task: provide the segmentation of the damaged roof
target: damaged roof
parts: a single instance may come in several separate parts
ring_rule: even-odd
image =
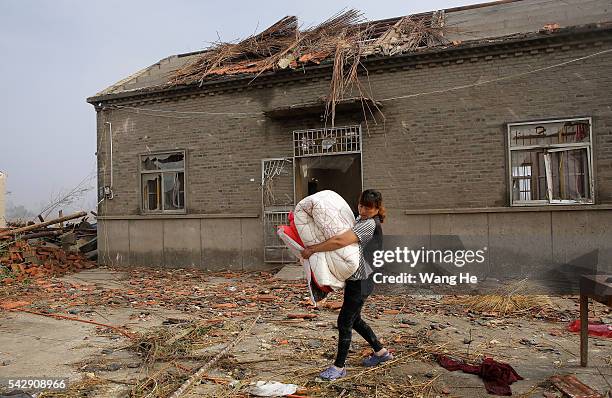
[[[612,0],[504,0],[370,22],[364,21],[360,13],[353,10],[336,15],[323,23],[306,31],[299,31],[296,17],[285,17],[261,33],[246,39],[239,43],[220,43],[206,50],[170,56],[116,83],[87,100],[93,102],[111,98],[118,94],[138,94],[145,91],[197,84],[229,75],[254,77],[264,72],[327,62],[338,56],[338,48],[343,46],[343,57],[376,55],[390,56],[421,51],[427,49],[463,44],[519,34],[538,32],[544,29],[558,29],[595,23],[604,23],[612,20]]]

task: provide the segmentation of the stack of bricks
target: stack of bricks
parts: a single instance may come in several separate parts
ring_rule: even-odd
[[[64,274],[94,267],[96,263],[89,260],[79,253],[71,253],[59,248],[43,245],[31,245],[23,240],[18,240],[13,242],[2,252],[0,252],[0,264],[8,269],[8,274],[5,269],[4,279],[0,273],[0,282],[11,283],[16,280],[21,281],[25,279]]]

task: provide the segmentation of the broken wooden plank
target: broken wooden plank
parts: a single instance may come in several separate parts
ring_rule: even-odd
[[[289,314],[286,316],[290,319],[313,319],[317,317],[318,316],[317,314],[307,313],[295,313],[293,314]]]
[[[37,232],[25,235],[22,236],[21,239],[26,240],[44,237],[57,236],[61,234],[61,233],[62,232],[53,230],[54,231],[47,231]]]
[[[549,379],[555,386],[557,388],[567,396],[571,398],[603,398],[605,397],[590,387],[586,385],[579,380],[573,375],[564,375],[562,376],[553,376]]]

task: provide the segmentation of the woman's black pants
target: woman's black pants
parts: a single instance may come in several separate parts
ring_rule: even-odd
[[[361,317],[361,311],[367,297],[373,292],[374,283],[371,277],[365,280],[356,280],[358,281],[347,280],[344,292],[344,299],[338,319],[337,324],[339,332],[338,349],[336,358],[334,365],[338,367],[344,367],[350,346],[353,329],[368,342],[375,352],[380,351],[383,347],[372,330]]]

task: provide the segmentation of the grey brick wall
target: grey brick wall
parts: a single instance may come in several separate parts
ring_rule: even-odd
[[[368,121],[368,129],[364,123],[363,167],[365,188],[374,187],[383,191],[388,207],[392,209],[431,209],[461,207],[495,207],[508,205],[506,123],[529,120],[585,116],[593,117],[594,150],[597,203],[612,204],[612,76],[610,69],[612,54],[608,53],[553,69],[494,83],[442,93],[384,102],[384,120]],[[140,206],[138,155],[154,150],[187,149],[187,205],[189,213],[259,213],[261,205],[261,159],[292,154],[292,130],[322,126],[318,118],[272,121],[261,115],[238,117],[168,113],[163,115],[125,109],[108,109],[98,112],[98,144],[99,186],[107,185],[109,180],[108,121],[113,127],[114,200],[104,202],[101,210],[104,215],[138,215]],[[375,99],[442,90],[510,75],[567,61],[612,47],[608,40],[593,44],[571,45],[550,50],[544,49],[462,59],[444,64],[431,63],[420,67],[406,65],[390,70],[370,70],[370,85]],[[194,94],[178,100],[124,104],[145,109],[208,112],[262,112],[276,107],[316,100],[328,93],[329,77],[315,78],[309,80],[258,87],[254,84],[240,91]],[[340,115],[336,124],[356,124],[363,120]]]

